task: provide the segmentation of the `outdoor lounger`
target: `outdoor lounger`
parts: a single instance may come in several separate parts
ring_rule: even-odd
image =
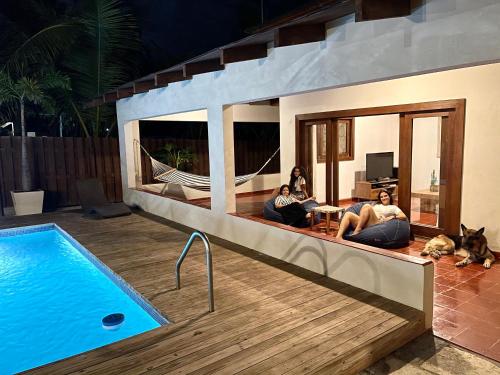
[[[77,180],[77,189],[81,205],[84,211],[84,215],[96,218],[108,218],[122,216],[131,214],[129,207],[123,203],[110,203],[106,198],[102,184],[99,180],[94,178],[94,179]]]

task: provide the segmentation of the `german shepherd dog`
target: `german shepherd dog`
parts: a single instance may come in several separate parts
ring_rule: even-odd
[[[479,261],[484,259],[483,267],[489,269],[495,260],[494,256],[487,245],[487,240],[483,233],[485,228],[483,227],[478,230],[468,229],[465,225],[461,224],[463,236],[462,241],[462,248],[466,251],[467,255],[463,260],[454,264],[458,267],[463,267],[475,261]]]
[[[449,254],[453,254],[455,250],[455,242],[451,239],[445,235],[441,234],[431,239],[431,240],[426,243],[425,247],[421,253],[421,255],[431,255],[433,258],[438,259],[443,255]]]

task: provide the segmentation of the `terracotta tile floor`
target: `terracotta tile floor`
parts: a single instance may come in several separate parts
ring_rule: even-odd
[[[491,269],[487,270],[483,268],[481,264],[472,264],[464,268],[457,268],[454,264],[463,258],[456,256],[444,256],[439,260],[435,260],[429,257],[435,263],[434,310],[433,331],[436,336],[500,362],[500,261],[493,264]],[[417,239],[408,247],[397,251],[407,254],[420,257],[420,252],[425,243],[426,239]]]

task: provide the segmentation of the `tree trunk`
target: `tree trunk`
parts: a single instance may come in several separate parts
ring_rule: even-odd
[[[26,136],[25,129],[25,106],[24,101],[22,98],[20,101],[20,107],[21,125],[21,136],[24,137]]]
[[[33,189],[33,184],[28,157],[27,144],[28,140],[26,136],[25,121],[25,110],[24,101],[22,98],[20,102],[21,118],[21,179],[21,185],[23,191],[29,191]]]

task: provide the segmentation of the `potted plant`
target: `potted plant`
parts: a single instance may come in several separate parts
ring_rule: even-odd
[[[159,160],[179,170],[190,172],[193,164],[197,159],[196,155],[192,152],[190,148],[185,148],[177,147],[171,143],[166,143],[162,149],[158,152],[154,154]]]
[[[439,191],[439,187],[437,183],[437,178],[435,170],[433,170],[431,176],[430,191],[433,192],[437,192]]]
[[[16,215],[22,215],[38,213],[42,213],[44,190],[37,189],[32,178],[32,171],[30,167],[28,151],[28,140],[26,136],[25,107],[26,103],[41,104],[46,100],[47,91],[52,88],[56,88],[69,89],[69,83],[66,77],[52,70],[48,71],[41,70],[39,73],[31,75],[19,75],[14,79],[6,70],[0,71],[0,103],[9,105],[19,110],[21,129],[21,190],[10,191]]]

